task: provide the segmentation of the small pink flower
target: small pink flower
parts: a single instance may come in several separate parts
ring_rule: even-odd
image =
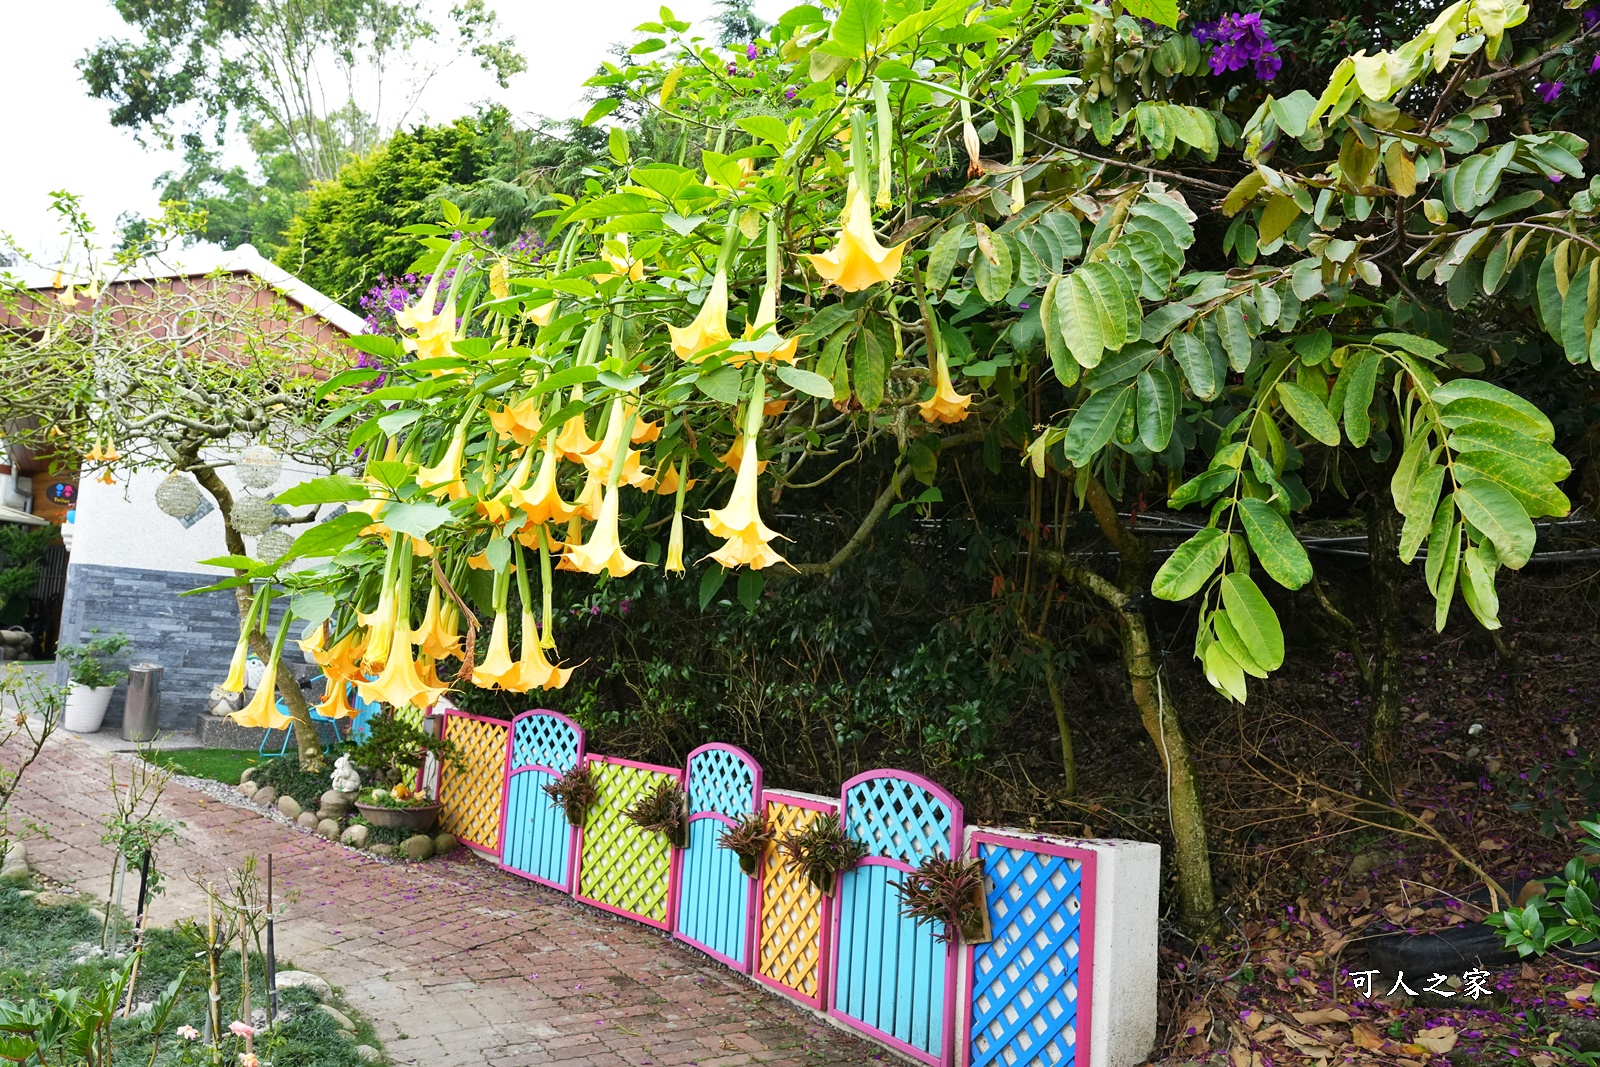
[[[258,1056],[253,1053],[240,1053],[238,1057],[240,1065],[240,1067],[260,1067],[260,1062]]]
[[[185,1025],[178,1028],[176,1032],[180,1037],[190,1041],[197,1040],[201,1035],[199,1030],[189,1025]]]
[[[235,1036],[242,1037],[254,1037],[257,1031],[249,1025],[241,1021],[235,1020],[229,1024],[229,1029]]]

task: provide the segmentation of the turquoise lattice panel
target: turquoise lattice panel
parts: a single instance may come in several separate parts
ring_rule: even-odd
[[[1082,860],[1001,844],[979,842],[978,855],[984,867],[994,937],[990,943],[974,946],[969,1067],[1052,1067],[1087,1062],[1087,1055],[1080,1056],[1080,1022],[1088,1019],[1080,989],[1086,989],[1088,974],[1081,974],[1086,939]]]
[[[751,765],[728,749],[707,749],[694,756],[689,767],[688,789],[691,812],[697,815],[706,812],[716,812],[736,821],[754,810],[755,773]]]
[[[893,859],[914,867],[930,854],[949,855],[951,850],[952,813],[947,805],[925,788],[902,778],[878,776],[851,786],[847,792],[847,827],[850,835],[866,845],[871,855]]]
[[[545,766],[563,774],[576,763],[581,745],[579,732],[568,722],[557,716],[536,713],[516,720],[513,740],[512,767]]]
[[[595,759],[591,765],[598,799],[589,810],[581,838],[579,886],[575,896],[596,905],[665,929],[668,924],[671,864],[671,846],[662,834],[641,830],[627,819],[624,813],[649,791],[663,782],[677,780],[677,773],[667,768],[653,769]]]

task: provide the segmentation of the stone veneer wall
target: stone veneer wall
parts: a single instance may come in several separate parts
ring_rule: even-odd
[[[180,594],[213,582],[215,577],[204,574],[69,563],[61,622],[61,643],[80,644],[96,626],[104,633],[124,632],[131,638],[127,662],[153,662],[164,666],[159,723],[163,729],[193,730],[196,715],[204,714],[212,687],[224,679],[239,630],[239,618],[233,590],[186,596]],[[103,729],[121,727],[127,686],[124,680],[114,691]],[[298,664],[300,654],[291,644],[285,651]],[[281,618],[282,605],[274,604],[273,625]],[[64,663],[58,669],[58,681],[66,681]]]

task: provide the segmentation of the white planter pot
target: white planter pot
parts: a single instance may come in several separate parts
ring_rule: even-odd
[[[62,725],[66,730],[76,733],[93,733],[100,729],[113,691],[115,686],[90,687],[73,682],[65,704]]]

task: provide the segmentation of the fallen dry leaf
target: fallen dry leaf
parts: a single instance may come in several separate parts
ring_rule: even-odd
[[[1241,1023],[1248,1031],[1253,1032],[1257,1030],[1265,1020],[1265,1016],[1262,1013],[1252,1010],[1241,1013]]]
[[[1232,1067],[1250,1067],[1251,1058],[1251,1054],[1248,1049],[1235,1046],[1230,1051],[1229,1056]]]
[[[1209,1010],[1203,1008],[1192,1015],[1185,1021],[1185,1034],[1190,1036],[1203,1034],[1211,1024],[1212,1016]]]
[[[1508,847],[1507,843],[1504,839],[1494,838],[1486,838],[1481,840],[1478,844],[1479,849],[1485,851],[1492,851],[1503,850]]]
[[[1565,992],[1564,995],[1566,999],[1576,1001],[1593,1000],[1594,983],[1592,982],[1581,984],[1572,989]]]
[[[1551,1067],[1557,1061],[1544,1053],[1530,1055],[1530,1061],[1534,1067]]]
[[[1293,1012],[1292,1016],[1299,1023],[1303,1025],[1316,1025],[1330,1023],[1342,1023],[1351,1021],[1347,1012],[1339,1008],[1333,1008],[1302,1012]]]
[[[1429,1051],[1437,1053],[1446,1053],[1455,1047],[1458,1038],[1454,1027],[1443,1025],[1424,1030],[1414,1036],[1414,1043]]]
[[[1357,1022],[1352,1028],[1351,1039],[1357,1046],[1370,1051],[1376,1051],[1382,1048],[1385,1043],[1384,1039],[1377,1029],[1367,1022]]]

